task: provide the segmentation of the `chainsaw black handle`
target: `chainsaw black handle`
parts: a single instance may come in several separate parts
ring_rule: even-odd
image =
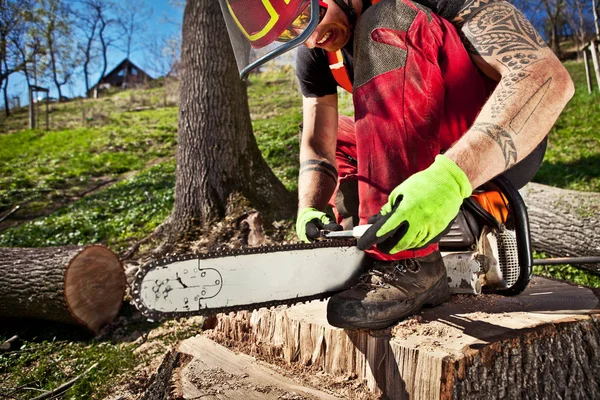
[[[519,277],[516,283],[508,289],[497,291],[504,295],[511,296],[520,294],[525,290],[532,277],[533,259],[531,244],[530,228],[527,210],[524,200],[518,191],[510,181],[504,176],[496,176],[491,182],[507,199],[514,222],[520,271]]]

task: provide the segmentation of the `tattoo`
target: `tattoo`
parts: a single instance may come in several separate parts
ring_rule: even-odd
[[[548,78],[525,103],[509,123],[509,126],[517,135],[521,133],[522,130],[531,117],[534,113],[541,102],[545,96],[550,87],[552,82],[552,78]]]
[[[470,18],[464,25],[462,29],[465,45],[470,53],[482,56],[496,56],[512,52],[522,52],[535,51],[547,47],[544,41],[521,12],[506,2],[492,2],[481,6],[479,11]],[[476,1],[469,4],[478,3]]]
[[[334,166],[327,162],[318,160],[311,159],[305,161],[301,163],[300,167],[300,171],[299,175],[312,171],[316,171],[324,174],[334,180],[335,183],[337,184],[338,175],[337,170]]]
[[[513,55],[506,55],[497,61],[511,72],[503,76],[494,92],[491,102],[491,115],[494,119],[504,111],[506,101],[519,92],[519,84],[531,76],[531,71],[527,68],[540,60],[537,54],[533,54],[517,53]]]
[[[488,123],[477,123],[473,125],[472,130],[480,131],[485,134],[497,143],[500,147],[505,160],[505,170],[509,168],[517,162],[517,150],[514,142],[510,134],[504,130],[501,126]]]
[[[461,8],[456,16],[452,22],[460,26],[467,20],[471,18],[482,8],[486,5],[497,0],[469,0],[464,3],[463,8]]]

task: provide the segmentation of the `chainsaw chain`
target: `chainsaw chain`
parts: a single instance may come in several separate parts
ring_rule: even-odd
[[[205,316],[247,310],[255,310],[261,308],[269,308],[284,305],[293,305],[316,300],[324,300],[337,292],[320,293],[316,295],[257,303],[216,308],[208,308],[192,311],[165,312],[153,310],[147,307],[142,303],[140,290],[144,276],[150,271],[158,267],[166,266],[175,262],[184,261],[195,259],[201,260],[255,254],[263,254],[275,252],[301,250],[334,247],[351,247],[356,245],[357,239],[343,239],[341,240],[330,240],[316,241],[312,243],[301,243],[266,246],[231,250],[231,249],[203,253],[199,252],[168,256],[145,264],[136,274],[132,287],[133,302],[138,310],[147,318],[154,321],[203,315]]]

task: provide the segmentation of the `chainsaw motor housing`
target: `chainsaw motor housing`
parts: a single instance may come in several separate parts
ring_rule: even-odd
[[[531,251],[528,216],[523,199],[511,183],[505,177],[498,177],[482,190],[477,191],[473,196],[465,201],[457,217],[440,240],[440,248],[447,271],[450,288],[453,293],[478,294],[483,292],[510,295],[520,294],[527,286],[531,278],[533,261]],[[486,192],[495,192],[493,196],[485,196]]]

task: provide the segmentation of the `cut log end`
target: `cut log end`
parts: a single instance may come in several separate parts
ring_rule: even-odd
[[[110,250],[104,246],[93,245],[85,248],[71,260],[65,272],[65,299],[71,314],[82,324],[92,331],[97,333],[102,327],[112,321],[119,312],[124,296],[126,285],[126,278],[120,259]]]

